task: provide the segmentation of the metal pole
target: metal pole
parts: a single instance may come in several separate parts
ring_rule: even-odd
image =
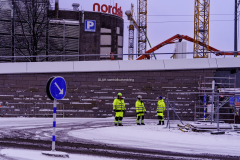
[[[195,105],[194,116],[194,120],[195,122],[197,118],[196,111],[196,103],[195,101]]]
[[[212,123],[214,114],[213,113],[213,109],[214,105],[213,107],[214,103],[214,90],[215,86],[215,82],[213,79],[212,84],[212,100],[211,113],[211,125]]]
[[[12,48],[11,46],[12,52],[12,62],[15,62],[15,56],[14,58],[15,54],[15,17],[14,19],[15,14],[15,10],[14,6],[15,8],[14,4],[15,6],[14,2],[15,4],[14,0],[12,0],[12,7],[11,16],[12,30],[11,34],[13,34],[11,36],[12,40],[11,44],[12,42]]]
[[[49,20],[50,22],[49,15],[50,10],[49,12],[50,8],[49,10],[50,4],[50,2],[47,6],[47,23],[46,28],[47,26],[46,30],[47,28],[46,33],[46,61],[50,60],[49,59],[48,57],[49,53],[49,24],[50,26]]]
[[[56,117],[57,105],[57,101],[58,100],[54,99],[53,112],[53,127],[52,142],[52,151],[56,151],[55,148],[55,140],[56,136],[55,138],[56,129],[55,131],[56,127]]]
[[[98,110],[99,106],[99,99],[97,99],[97,105],[96,116],[98,116],[97,111],[98,113],[99,108]],[[114,117],[114,114],[113,115]]]
[[[5,109],[4,118],[6,114],[7,113],[7,109]],[[7,107],[8,109],[8,102],[6,102]]]
[[[34,117],[36,117],[36,110],[35,112],[36,108],[36,101],[34,104]]]
[[[235,117],[236,111],[235,113],[236,109],[237,98],[235,93],[234,98],[234,102],[233,106],[234,110],[234,125],[235,123]]]
[[[136,45],[136,60],[138,57],[138,28],[136,31],[136,38],[137,36]],[[137,23],[139,27],[139,16],[138,18],[139,12],[139,8],[138,10],[139,6],[138,0],[137,1]]]
[[[64,53],[63,61],[65,61],[66,50],[65,45],[66,45],[65,42],[65,31],[66,33],[65,28],[66,30],[65,20],[63,18],[64,23],[63,36],[63,55]]]
[[[178,115],[179,114],[176,114],[174,107],[173,108],[171,104],[168,105],[171,106],[173,111],[182,124],[184,125],[184,124]]]
[[[206,94],[204,94],[204,121],[206,121]]]
[[[238,3],[237,0],[235,0],[235,11],[234,15],[235,13],[234,24],[234,49],[235,53],[234,51],[234,57],[237,57],[238,54],[237,49],[238,48],[237,45],[237,18],[238,20],[237,15],[238,5],[237,7]]]
[[[172,108],[174,111],[175,109],[175,100]],[[171,112],[173,113],[173,120],[175,120],[175,112]]]
[[[167,115],[168,117],[167,126],[168,128],[168,125],[170,130],[170,126],[169,113],[169,103],[168,94],[167,97]]]
[[[55,18],[58,19],[59,5],[59,0],[55,0]]]
[[[217,130],[219,133],[219,92],[217,95]]]

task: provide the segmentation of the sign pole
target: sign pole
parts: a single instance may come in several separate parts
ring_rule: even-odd
[[[47,95],[50,100],[53,100],[53,124],[52,141],[52,150],[50,151],[43,151],[42,154],[44,155],[60,157],[69,157],[68,153],[62,152],[57,152],[56,149],[56,122],[57,104],[57,100],[62,100],[64,97],[66,93],[67,89],[66,82],[64,78],[59,76],[57,77],[51,77],[48,81],[46,87],[46,91]]]
[[[56,135],[55,137],[56,131],[56,117],[57,105],[57,101],[58,100],[54,99],[53,110],[53,127],[52,142],[52,151],[56,151],[55,149],[55,145]]]

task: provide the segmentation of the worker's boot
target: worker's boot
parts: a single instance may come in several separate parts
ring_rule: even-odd
[[[115,126],[117,126],[117,123],[115,123]]]
[[[161,121],[158,121],[160,122],[156,125],[161,125]]]
[[[137,125],[140,125],[140,123],[137,123]]]
[[[164,121],[162,121],[162,125],[164,125]]]
[[[123,126],[121,123],[117,126]]]
[[[143,123],[141,123],[141,125],[146,125]]]

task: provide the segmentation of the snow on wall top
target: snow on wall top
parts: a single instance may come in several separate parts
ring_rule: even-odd
[[[48,73],[71,72],[105,72],[128,71],[147,71],[152,70],[150,71],[165,70],[178,70],[201,69],[207,69],[230,68],[240,68],[240,58],[212,58],[210,59],[179,59],[157,60],[153,60],[131,61],[121,61],[123,60],[117,61],[79,61],[57,62],[30,62],[8,63],[0,63],[0,74],[9,74],[30,73]]]

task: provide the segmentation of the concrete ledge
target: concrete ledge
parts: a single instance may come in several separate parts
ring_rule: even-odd
[[[139,61],[135,60],[137,61],[119,61],[119,67],[120,65],[119,71],[133,71],[140,70],[138,71],[145,70],[164,70],[165,68],[163,60],[151,61],[153,60],[143,60]]]
[[[0,63],[0,74],[16,73],[26,73],[27,69],[27,65],[26,64],[28,63]]]
[[[26,63],[26,68],[28,73],[41,73],[45,71],[50,72],[69,72],[73,71],[73,63],[71,62],[36,62],[34,63]]]
[[[215,58],[209,58],[208,61],[209,64],[209,68],[218,68],[217,61],[217,59]]]
[[[34,62],[4,63],[0,63],[0,74],[12,74],[33,73],[53,73],[76,72],[99,72],[132,71],[146,71],[169,70],[178,70],[201,69],[207,69],[230,68],[240,68],[240,58],[213,58],[211,59],[179,59],[157,60],[153,60],[131,61],[82,61],[60,62]]]
[[[168,70],[175,69],[173,70],[178,69],[204,69],[202,68],[206,69],[211,67],[209,67],[209,63],[208,59],[170,59],[168,60],[164,60],[165,64],[165,69]]]
[[[240,67],[240,58],[218,58],[216,59],[218,68],[231,68]]]
[[[74,61],[76,62],[72,62],[74,67],[74,72],[92,72],[99,71],[103,72],[108,71],[118,71],[119,69],[119,61],[84,61],[78,62],[80,61]]]

